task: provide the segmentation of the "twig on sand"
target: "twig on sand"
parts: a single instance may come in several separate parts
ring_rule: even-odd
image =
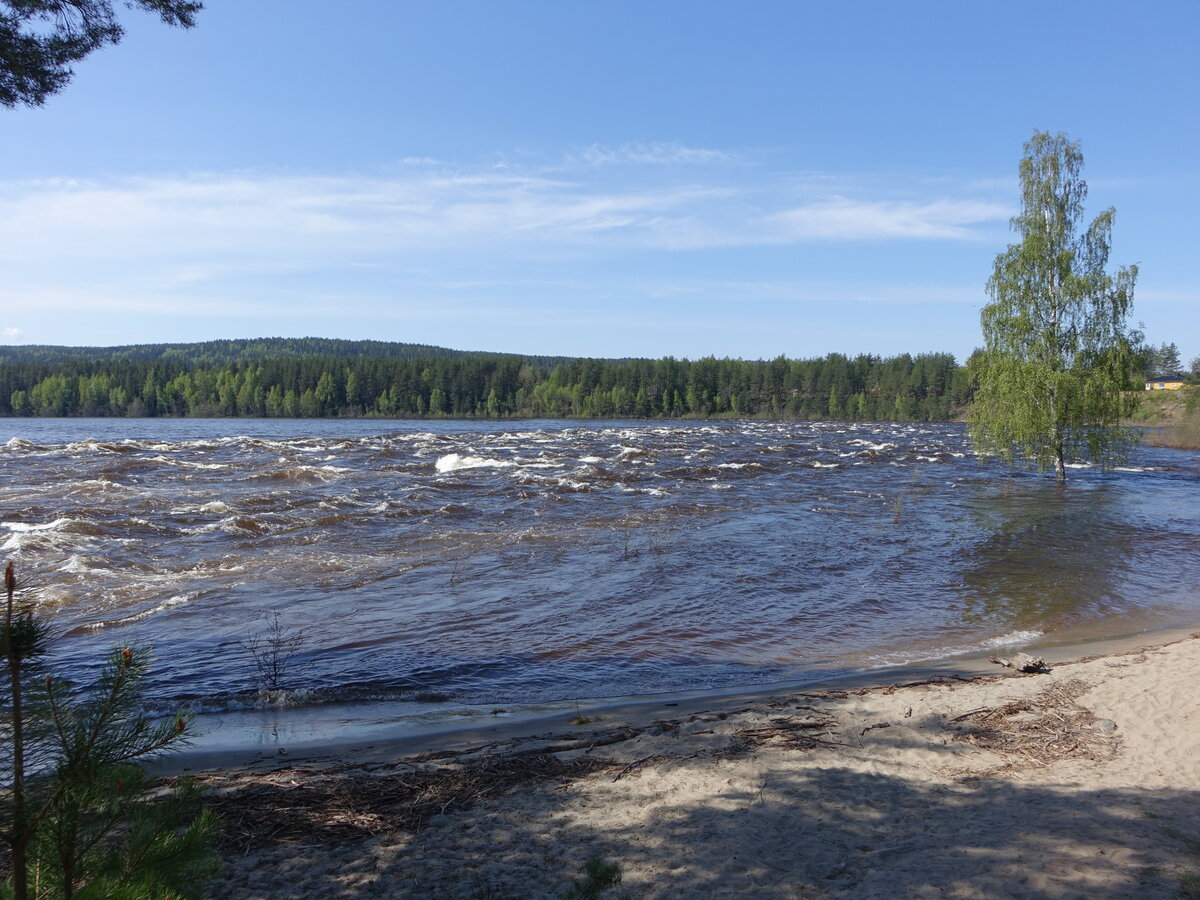
[[[991,712],[991,707],[979,707],[954,717],[949,720],[950,723],[954,723],[959,722],[983,713]]]
[[[634,761],[626,765],[615,774],[612,780],[614,783],[626,775],[647,764],[652,762],[665,761],[670,761],[696,758],[699,754],[694,753],[686,756],[667,755],[659,754],[650,755]]]
[[[947,673],[927,678],[908,682],[891,684],[881,689],[883,694],[890,695],[896,691],[902,689],[923,686],[936,686],[943,685],[951,681],[970,683],[983,677],[981,676],[965,676],[954,673]]]

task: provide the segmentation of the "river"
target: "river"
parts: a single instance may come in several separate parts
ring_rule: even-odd
[[[203,710],[443,697],[459,703],[500,704],[763,685],[986,650],[1071,642],[1195,622],[1200,609],[1200,454],[1143,447],[1118,471],[1074,467],[1064,491],[1051,478],[976,460],[962,425],[781,422],[432,422],[273,420],[6,419],[0,427],[0,546],[22,576],[37,583],[36,602],[55,629],[53,662],[70,676],[86,681],[113,646],[151,645],[157,654],[148,694],[158,703],[188,702]],[[268,648],[273,625],[289,639],[278,691],[268,696],[248,643]]]

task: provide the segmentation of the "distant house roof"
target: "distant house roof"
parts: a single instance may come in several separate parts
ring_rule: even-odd
[[[1185,376],[1177,373],[1170,373],[1166,374],[1159,374],[1151,376],[1147,376],[1146,381],[1149,382],[1153,381],[1156,382],[1164,381],[1168,382],[1181,381],[1185,381]]]

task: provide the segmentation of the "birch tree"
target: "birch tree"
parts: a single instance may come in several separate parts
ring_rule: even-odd
[[[978,387],[969,419],[970,434],[977,453],[1044,470],[1052,466],[1060,483],[1065,480],[1067,462],[1087,459],[1106,466],[1121,458],[1134,442],[1134,432],[1119,426],[1137,404],[1137,396],[1126,390],[1133,367],[1132,334],[1127,325],[1138,266],[1121,267],[1113,274],[1106,273],[1115,209],[1106,209],[1080,234],[1087,186],[1081,175],[1083,160],[1080,146],[1065,135],[1036,132],[1025,145],[1020,170],[1022,209],[1010,222],[1020,240],[997,255],[987,290],[990,300],[980,314],[985,347],[970,361]]]

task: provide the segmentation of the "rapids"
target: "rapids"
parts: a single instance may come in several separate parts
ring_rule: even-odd
[[[203,709],[264,703],[249,642],[268,637],[272,621],[300,640],[275,703],[394,700],[432,693],[471,703],[516,703],[763,684],[1036,642],[1067,642],[1193,622],[1200,618],[1200,455],[1146,447],[1114,473],[1075,468],[1065,492],[1049,477],[978,462],[960,425],[775,422],[417,422],[256,420],[5,420],[0,435],[0,547],[38,586],[35,598],[56,629],[55,663],[84,680],[113,645],[152,644],[158,655],[150,694],[165,702],[187,697]]]

